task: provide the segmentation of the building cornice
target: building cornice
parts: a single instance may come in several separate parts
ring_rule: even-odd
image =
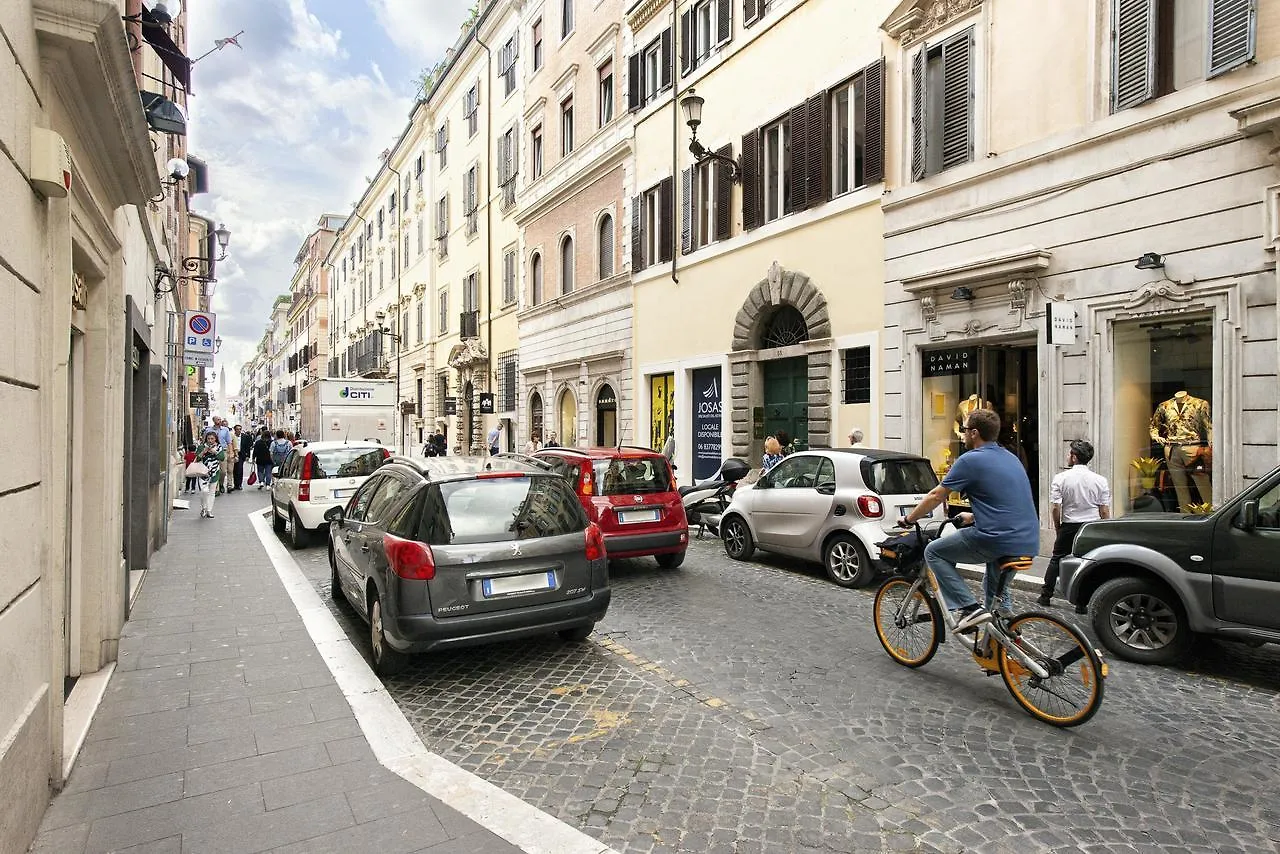
[[[591,56],[597,66],[612,55],[620,28],[619,24],[615,22],[610,24],[590,46],[587,50],[587,54]]]
[[[670,5],[669,0],[642,0],[627,13],[627,24],[633,33],[637,33],[663,9]]]
[[[518,316],[521,323],[527,322],[585,302],[630,285],[630,273],[624,270],[611,277],[595,282],[588,286],[546,301],[536,306],[529,307],[520,312]]]
[[[881,29],[905,47],[921,40],[979,10],[984,0],[903,0],[890,14],[881,25]]]
[[[570,158],[561,161],[551,172],[545,173],[537,183],[545,190],[526,206],[518,208],[515,214],[516,225],[523,226],[543,215],[566,199],[593,183],[626,162],[632,151],[630,136],[623,136],[585,167]],[[569,174],[561,175],[562,170]]]
[[[1053,251],[1033,246],[1025,246],[1014,250],[976,258],[961,263],[933,269],[905,277],[900,281],[905,292],[916,296],[963,286],[972,287],[1018,279],[1033,278],[1047,270]]]

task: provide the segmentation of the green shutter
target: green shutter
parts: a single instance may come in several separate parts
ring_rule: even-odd
[[[972,161],[974,144],[973,121],[974,82],[973,65],[973,30],[971,28],[946,40],[942,46],[943,77],[942,164],[943,169]]]

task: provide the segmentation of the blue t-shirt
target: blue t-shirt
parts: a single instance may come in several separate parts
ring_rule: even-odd
[[[1009,451],[994,443],[988,443],[960,455],[942,480],[943,486],[953,491],[963,492],[970,502],[975,521],[975,537],[981,545],[999,552],[999,556],[1038,554],[1040,544],[1039,523],[1028,477],[1019,459]]]

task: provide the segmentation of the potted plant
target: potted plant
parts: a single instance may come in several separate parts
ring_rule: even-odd
[[[1131,465],[1138,473],[1141,486],[1144,490],[1151,489],[1155,486],[1155,481],[1159,466],[1159,460],[1148,457],[1140,457],[1132,461]]]

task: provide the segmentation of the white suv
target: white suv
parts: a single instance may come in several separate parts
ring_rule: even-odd
[[[292,450],[284,463],[274,471],[271,490],[273,527],[278,534],[289,532],[291,545],[296,549],[305,548],[311,532],[327,525],[323,515],[330,507],[344,505],[350,497],[390,456],[390,452],[380,444],[373,442],[314,442],[299,445]]]

